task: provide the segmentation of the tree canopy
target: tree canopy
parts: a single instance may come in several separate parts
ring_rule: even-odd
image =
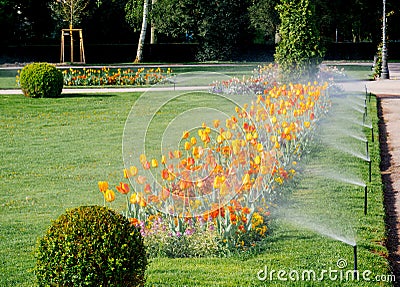
[[[198,42],[202,47],[198,54],[199,60],[217,56],[222,59],[232,57],[240,46],[249,43],[258,43],[273,42],[280,22],[277,12],[274,8],[280,0],[220,0],[216,1],[198,0],[157,0],[149,11],[149,22],[157,30],[159,42]],[[309,0],[315,6],[315,19],[321,38],[327,42],[348,42],[371,41],[377,44],[381,37],[381,23],[382,3],[370,0]],[[80,27],[85,31],[86,43],[93,41],[104,43],[136,43],[138,39],[138,33],[141,28],[143,0],[87,0],[86,14],[82,14]],[[51,3],[62,3],[55,0],[0,0],[0,23],[3,28],[0,33],[0,45],[58,42],[60,25],[52,19]],[[387,0],[387,11],[393,14],[388,20],[388,32],[389,40],[400,40],[400,26],[394,24],[400,21],[400,1]],[[84,1],[82,0],[61,0],[65,1]]]

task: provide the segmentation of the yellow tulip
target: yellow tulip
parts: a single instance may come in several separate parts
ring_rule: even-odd
[[[105,199],[107,202],[111,202],[115,200],[115,194],[113,190],[111,190],[107,189],[104,194]]]
[[[98,182],[99,190],[104,193],[108,188],[108,182],[106,181],[100,181]]]

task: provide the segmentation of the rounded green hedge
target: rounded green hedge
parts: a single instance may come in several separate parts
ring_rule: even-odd
[[[20,86],[25,96],[35,98],[44,98],[59,97],[61,94],[63,86],[63,76],[62,72],[53,65],[46,63],[32,63],[25,66],[21,71],[19,77]]]
[[[95,206],[84,206],[69,210],[54,221],[43,238],[39,239],[35,254],[37,260],[35,271],[39,286],[109,286],[128,286],[143,286],[146,280],[145,273],[148,262],[145,248],[141,234],[125,217],[105,207]]]

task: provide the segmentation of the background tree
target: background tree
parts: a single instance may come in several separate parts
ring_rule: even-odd
[[[127,43],[129,39],[135,39],[136,34],[125,19],[125,7],[128,1],[126,0],[101,0],[100,2],[91,0],[87,8],[90,14],[82,19],[81,25],[85,30],[85,43],[105,43],[110,44]]]
[[[248,9],[250,5],[250,0],[222,0],[216,1],[200,0],[196,1],[182,0],[158,0],[151,14],[152,20],[155,24],[159,33],[163,33],[181,41],[191,41],[199,43],[199,49],[197,55],[197,59],[201,61],[212,60],[228,60],[233,58],[238,52],[242,46],[251,41],[253,36],[249,29],[250,23]]]
[[[318,65],[322,62],[323,51],[316,23],[316,19],[314,7],[309,0],[281,0],[281,2],[277,7],[281,22],[279,30],[281,40],[276,47],[275,60],[278,63],[282,76],[287,79],[299,80],[313,78],[318,70]]]
[[[89,4],[90,0],[56,0],[51,3],[50,6],[54,19],[60,23],[65,23],[65,22],[69,23],[69,28],[73,28],[75,26],[80,24],[83,17],[89,14],[87,9],[86,9]]]
[[[147,28],[150,16],[149,17],[150,11],[150,0],[129,0],[127,4],[125,9],[126,13],[126,19],[132,26],[137,31],[140,22],[140,34],[137,47],[136,57],[134,62],[137,63],[143,61],[143,53],[145,40],[146,38]]]
[[[248,40],[252,38],[249,28],[250,24],[249,15],[247,12],[251,2],[247,0],[222,0],[216,1],[200,0],[200,13],[202,20],[199,26],[199,50],[197,54],[197,59],[201,61],[214,60],[233,60],[242,47],[249,43]]]
[[[251,26],[255,29],[257,34],[261,36],[261,43],[268,41],[275,41],[275,36],[279,23],[279,16],[275,8],[279,1],[280,0],[253,0],[250,7],[248,11],[250,19]]]
[[[150,16],[152,21],[157,28],[158,33],[164,34],[168,40],[178,42],[198,41],[199,32],[199,26],[202,21],[200,13],[200,1],[184,0],[157,0],[157,1],[152,10]]]
[[[0,0],[0,24],[2,28],[0,31],[0,45],[11,44],[42,43],[46,42],[51,35],[52,31],[52,22],[48,7],[49,0],[33,1],[35,0]]]

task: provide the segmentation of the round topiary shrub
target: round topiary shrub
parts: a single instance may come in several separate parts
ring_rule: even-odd
[[[106,207],[94,206],[84,206],[69,210],[53,222],[43,238],[39,239],[35,254],[37,260],[35,271],[39,286],[105,286],[109,287],[114,286],[128,287],[133,286],[143,286],[145,282],[145,273],[148,262],[142,236],[136,227],[130,224],[126,218]]]
[[[63,76],[62,72],[53,65],[46,63],[32,63],[25,66],[21,71],[19,76],[19,80],[20,86],[25,96],[34,98],[55,97],[59,97],[61,94],[63,86]]]

